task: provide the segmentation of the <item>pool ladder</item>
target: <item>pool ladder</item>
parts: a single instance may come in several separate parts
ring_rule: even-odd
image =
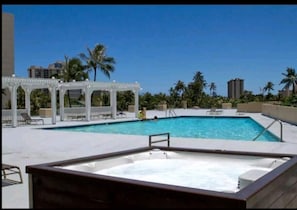
[[[272,123],[267,126],[263,131],[256,136],[253,140],[254,141],[258,138],[272,126],[275,122],[279,122],[280,124],[280,140],[282,143],[283,137],[283,125],[281,120],[275,119]]]
[[[166,109],[165,114],[167,118],[167,111],[168,113],[169,118],[170,117],[177,116],[173,108],[168,108],[170,109]]]

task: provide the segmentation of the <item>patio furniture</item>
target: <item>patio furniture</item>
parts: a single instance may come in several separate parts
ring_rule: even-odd
[[[65,118],[73,120],[75,119],[78,120],[82,120],[86,119],[85,107],[65,107],[64,110],[64,114]]]
[[[222,110],[218,110],[214,107],[211,108],[211,109],[206,112],[209,113],[211,115],[217,115],[222,114],[223,111]]]
[[[43,126],[44,124],[44,120],[40,118],[41,119],[34,119],[29,116],[28,113],[21,113],[22,118],[23,116],[24,121],[26,124],[30,124],[40,122],[42,122]]]
[[[23,183],[23,181],[20,168],[17,166],[6,164],[2,164],[2,187],[11,185],[15,184],[19,184]]]
[[[126,113],[125,113],[122,111],[121,111],[117,113],[117,116],[122,118],[127,117]]]
[[[91,107],[91,117],[94,118],[98,118],[103,117],[104,119],[111,118],[112,118],[112,107],[110,106],[100,106],[98,107]]]

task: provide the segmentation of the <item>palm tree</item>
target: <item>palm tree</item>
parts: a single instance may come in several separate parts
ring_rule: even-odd
[[[273,83],[269,81],[270,82],[266,82],[268,83],[264,86],[263,91],[263,97],[264,95],[264,94],[267,90],[268,92],[266,98],[268,100],[270,100],[273,96],[270,92],[271,90],[275,90],[273,88],[274,84]]]
[[[189,83],[188,87],[193,91],[191,91],[193,94],[193,101],[195,104],[196,102],[199,107],[202,100],[203,93],[203,89],[207,86],[206,80],[205,80],[203,75],[202,72],[198,71],[197,71],[194,76],[193,78],[193,82]]]
[[[216,94],[215,90],[216,92],[216,86],[214,82],[211,82],[210,86],[209,84],[210,91],[210,95],[215,96]]]
[[[295,69],[291,68],[288,68],[286,69],[287,73],[282,73],[283,76],[285,76],[285,78],[281,80],[280,84],[285,84],[284,88],[282,89],[289,89],[291,85],[292,87],[292,93],[294,96],[296,92],[297,76],[297,72],[296,74]]]
[[[75,57],[69,59],[69,58],[65,56],[65,61],[64,74],[65,74],[64,78],[65,78],[67,82],[69,82],[73,80],[78,81],[83,81],[87,79],[88,79],[88,74],[84,71],[86,70],[82,63],[80,59]]]
[[[106,50],[105,46],[101,44],[96,44],[93,50],[92,50],[88,48],[87,47],[88,55],[84,55],[86,54],[82,53],[79,54],[80,58],[86,62],[86,68],[89,70],[94,70],[94,81],[96,81],[97,75],[97,69],[99,68],[105,76],[106,75],[110,80],[110,73],[114,71],[115,68],[113,64],[115,64],[115,60],[113,57],[109,57],[105,55]],[[93,104],[95,100],[94,99],[94,94],[99,93],[100,93],[102,99],[103,96],[102,91],[94,91],[92,94],[91,99],[91,103]]]
[[[99,68],[103,73],[105,75],[109,78],[110,78],[110,73],[114,71],[115,67],[114,69],[115,59],[112,57],[110,57],[106,56],[106,50],[105,46],[101,44],[97,44],[93,50],[92,50],[88,48],[87,47],[88,55],[83,54],[85,53],[80,53],[79,55],[81,59],[85,61],[89,70],[94,70],[94,81],[96,81],[97,73],[97,69]]]
[[[69,57],[68,56],[64,56],[65,60],[62,70],[60,73],[61,74],[57,74],[51,75],[58,79],[62,80],[64,82],[70,82],[74,80],[77,81],[83,81],[86,79],[88,79],[88,74],[84,71],[86,70],[82,63],[80,59],[75,57],[69,59]]]
[[[74,80],[77,81],[83,81],[88,78],[88,74],[85,72],[85,68],[79,58],[70,58],[69,60],[68,56],[65,56],[65,62],[63,66],[63,69],[60,74],[58,74],[52,75],[58,79],[60,79],[64,82],[70,82]],[[71,108],[70,96],[70,92],[68,89],[67,93],[69,105]]]
[[[176,107],[182,105],[180,104],[185,103],[184,101],[183,103],[186,87],[183,81],[179,80],[174,84],[175,86],[170,88],[169,90],[170,98],[169,103],[168,105],[172,107]]]
[[[175,85],[174,89],[177,93],[180,98],[181,96],[181,100],[183,100],[184,94],[185,89],[186,87],[183,81],[180,80],[179,79]]]
[[[273,89],[274,84],[273,83],[269,81],[268,83],[267,81],[267,83],[263,89],[264,92],[268,91],[268,94],[270,94],[270,91],[275,89]]]

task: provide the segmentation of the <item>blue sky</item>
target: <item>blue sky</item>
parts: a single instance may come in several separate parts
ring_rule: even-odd
[[[195,73],[200,71],[208,84],[215,82],[218,95],[227,96],[227,83],[230,79],[239,78],[244,79],[244,88],[257,95],[269,80],[274,83],[274,94],[284,86],[279,84],[288,66],[297,70],[297,5],[133,5],[8,5],[2,5],[2,12],[13,13],[15,20],[15,74],[20,77],[28,77],[27,69],[32,65],[48,67],[48,65],[57,61],[64,61],[64,56],[77,57],[80,52],[87,53],[87,47],[92,48],[99,42],[107,47],[107,55],[115,58],[116,62],[114,72],[109,79],[98,70],[97,75],[97,81],[139,82],[142,88],[141,93],[149,92],[153,94],[162,92],[168,95],[170,87],[174,87],[177,81],[180,80],[187,84],[192,81]],[[204,91],[209,94],[209,87]],[[93,80],[92,73],[89,78]]]

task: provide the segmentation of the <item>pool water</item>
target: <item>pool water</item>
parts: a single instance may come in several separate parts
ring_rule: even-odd
[[[53,128],[53,129],[81,132],[109,133],[116,134],[141,135],[150,135],[164,133],[170,133],[170,136],[175,137],[209,139],[216,139],[239,140],[253,141],[256,136],[264,130],[264,127],[251,118],[249,117],[212,117],[180,116],[182,117],[161,118],[153,120],[117,122],[77,126]],[[279,138],[270,132],[266,131],[255,141],[267,141],[278,142]]]
[[[88,173],[93,173],[106,176],[131,179],[132,180],[146,181],[163,184],[209,190],[223,192],[227,192],[234,193],[244,188],[255,180],[271,171],[291,159],[287,157],[278,158],[242,155],[236,155],[212,153],[199,153],[180,151],[168,151],[155,148],[148,151],[119,156],[112,158],[99,159],[62,166],[56,167],[70,170],[81,171]]]
[[[254,168],[253,166],[249,166],[241,162],[236,162],[236,160],[225,161],[219,161],[213,162],[202,160],[193,160],[171,159],[157,159],[153,160],[145,160],[137,161],[133,163],[120,165],[105,169],[100,170],[94,173],[105,175],[132,179],[180,186],[203,189],[217,191],[227,191],[234,192],[238,191],[238,179],[239,175]]]

